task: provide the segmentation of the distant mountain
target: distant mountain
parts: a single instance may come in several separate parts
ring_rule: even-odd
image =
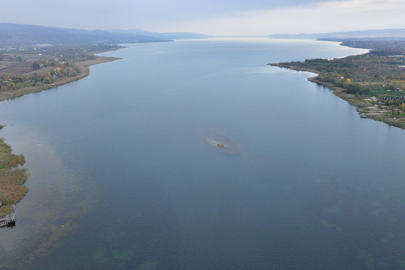
[[[27,25],[4,23],[0,23],[0,47],[19,46],[29,46],[39,44],[51,44],[57,46],[61,45],[64,46],[91,45],[126,43],[149,42],[153,42],[166,41],[160,38],[133,33],[122,33],[97,30],[90,31],[88,30],[81,30],[31,25]]]
[[[140,35],[161,39],[201,39],[213,37],[211,36],[202,34],[185,32],[172,32],[166,33],[150,32],[138,29],[127,30],[123,30],[111,29],[110,30],[106,30],[106,31],[114,33],[127,34],[131,34]]]
[[[274,34],[269,36],[270,38],[277,39],[336,39],[359,38],[401,38],[405,37],[405,29],[387,29],[383,30],[365,30],[361,31],[341,32],[324,33],[312,34],[304,34],[306,33],[298,34]]]

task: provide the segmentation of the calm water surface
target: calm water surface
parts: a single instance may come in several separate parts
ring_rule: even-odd
[[[0,230],[0,257],[8,266],[21,262],[32,263],[18,268],[25,269],[398,269],[405,267],[405,242],[404,151],[405,131],[378,122],[360,118],[354,108],[332,94],[330,90],[307,81],[311,73],[291,71],[265,65],[271,62],[340,57],[365,51],[342,47],[329,42],[252,39],[216,39],[163,43],[133,44],[124,49],[106,54],[124,59],[91,67],[91,75],[85,79],[51,90],[0,103],[1,122],[8,126],[0,132],[16,153],[24,153],[27,160],[29,194],[17,207],[17,225],[14,229]],[[238,154],[217,151],[205,143],[207,138],[221,138],[232,144]]]

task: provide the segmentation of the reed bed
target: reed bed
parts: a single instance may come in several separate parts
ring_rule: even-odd
[[[26,181],[28,176],[25,169],[17,168],[19,165],[23,165],[25,163],[25,159],[23,155],[19,155],[13,154],[10,146],[5,143],[3,138],[0,138],[0,218],[6,215],[14,212],[13,205],[19,202],[25,195],[28,191],[28,188],[24,184]]]

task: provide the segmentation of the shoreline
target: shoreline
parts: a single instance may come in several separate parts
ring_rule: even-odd
[[[25,196],[29,189],[24,185],[28,177],[26,170],[20,167],[25,164],[25,157],[20,154],[18,155],[13,153],[10,145],[6,144],[3,138],[0,138],[0,220],[1,220],[8,215],[13,215],[15,211],[14,206]],[[3,220],[0,224],[0,227],[7,227],[9,223],[14,223],[14,217],[10,217],[10,221]]]
[[[5,201],[3,202],[0,197],[0,218],[3,218],[10,214],[14,214],[14,205],[18,203],[25,196],[29,189],[24,185],[28,177],[26,173],[26,169],[16,168],[17,167],[24,164],[24,156],[14,154],[10,145],[4,143],[4,139],[0,137],[0,194]],[[20,97],[31,93],[35,93],[55,88],[72,82],[77,81],[90,75],[90,66],[115,61],[123,58],[113,57],[97,56],[97,59],[84,61],[76,63],[76,66],[80,69],[80,74],[76,76],[62,79],[50,85],[36,86],[27,87],[15,90],[3,92],[0,93],[0,102]],[[4,126],[0,125],[0,131]],[[13,177],[9,178],[12,173]],[[100,54],[104,52],[96,52]]]
[[[405,130],[405,121],[401,121],[401,118],[390,117],[386,115],[382,112],[377,112],[374,110],[374,106],[368,103],[357,96],[352,94],[345,93],[343,88],[338,87],[330,83],[317,80],[316,78],[319,74],[316,70],[308,68],[308,69],[293,66],[289,67],[285,67],[278,64],[280,63],[272,63],[267,65],[275,66],[281,68],[285,68],[296,71],[309,72],[317,74],[317,76],[308,77],[307,80],[327,88],[331,90],[334,95],[344,100],[353,106],[357,107],[357,111],[366,118],[385,123],[391,126],[394,126]]]
[[[0,92],[0,102],[3,101],[12,99],[26,95],[26,94],[35,93],[54,88],[76,81],[77,81],[90,75],[90,66],[100,64],[122,59],[117,57],[97,56],[99,58],[92,60],[88,60],[80,62],[74,64],[80,69],[80,74],[76,76],[62,79],[57,81],[54,83],[48,85],[36,86],[32,86],[4,92]],[[102,53],[101,51],[97,53]]]
[[[281,68],[285,68],[296,71],[309,72],[317,74],[317,76],[308,77],[307,80],[316,84],[321,85],[333,91],[332,93],[337,96],[346,101],[353,106],[361,105],[366,107],[367,103],[358,98],[356,95],[344,93],[343,90],[345,89],[336,86],[330,83],[325,82],[317,80],[316,78],[319,74],[316,70],[312,69],[307,69],[295,67],[296,66],[286,67],[282,66],[277,63],[268,64],[268,65],[275,66]]]
[[[399,127],[397,128],[405,129],[405,122],[400,119],[401,118],[390,117],[381,113],[376,113],[371,111],[370,113],[364,113],[363,110],[375,107],[366,102],[360,99],[356,96],[352,94],[348,94],[343,92],[344,88],[337,87],[331,84],[323,82],[316,80],[316,76],[314,77],[307,78],[307,80],[331,89],[333,94],[338,97],[348,102],[349,104],[358,108],[357,111],[365,118],[371,119],[377,121],[382,122],[390,126]]]

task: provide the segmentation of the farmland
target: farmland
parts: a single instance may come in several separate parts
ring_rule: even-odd
[[[371,49],[368,53],[329,60],[325,59],[308,59],[302,62],[297,61],[282,63],[272,63],[270,65],[302,71],[311,71],[319,75],[308,79],[311,81],[325,86],[334,90],[334,94],[348,101],[353,105],[357,106],[360,113],[366,117],[385,122],[398,127],[405,128],[405,39],[398,39],[396,40],[347,40],[342,44],[354,47],[370,48]]]

